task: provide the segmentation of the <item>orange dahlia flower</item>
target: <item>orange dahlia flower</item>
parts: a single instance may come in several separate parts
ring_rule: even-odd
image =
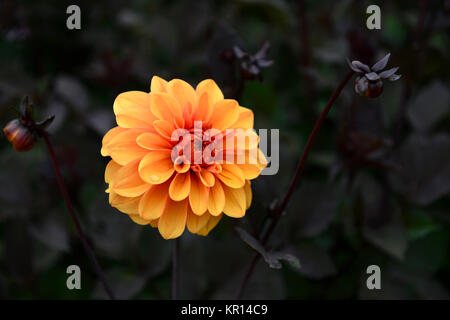
[[[252,196],[250,181],[258,176],[267,163],[265,157],[258,147],[258,138],[253,129],[253,113],[250,109],[240,106],[236,100],[225,99],[220,89],[213,80],[205,80],[199,83],[195,89],[182,80],[175,79],[168,82],[158,77],[154,76],[151,82],[151,92],[131,91],[119,94],[114,103],[114,111],[118,125],[107,132],[103,138],[101,154],[112,158],[105,170],[105,180],[108,185],[109,201],[111,205],[129,216],[136,223],[156,227],[165,239],[177,238],[182,235],[186,226],[190,232],[205,236],[216,226],[223,214],[235,218],[243,217],[251,204]]]

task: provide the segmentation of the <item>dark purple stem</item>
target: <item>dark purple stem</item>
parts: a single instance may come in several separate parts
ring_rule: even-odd
[[[179,262],[180,242],[180,238],[176,238],[174,241],[173,245],[172,260],[172,300],[176,300],[178,299],[179,277]]]
[[[81,225],[72,204],[67,190],[64,183],[59,166],[57,162],[56,156],[52,145],[47,132],[43,131],[41,134],[44,139],[46,144],[49,151],[55,173],[60,191],[65,202],[67,208],[71,216],[76,228],[77,232],[92,263],[96,272],[106,291],[110,299],[113,300],[115,299],[113,292],[108,284],[99,264],[92,249],[89,244],[82,230]]]
[[[295,189],[297,183],[303,170],[313,143],[320,128],[326,116],[337,98],[340,94],[342,90],[353,75],[354,71],[349,71],[345,77],[335,90],[317,120],[309,137],[293,178],[292,179],[288,189],[281,203],[276,209],[271,223],[264,235],[261,242],[263,246],[265,246],[279,221]],[[247,284],[250,279],[256,265],[259,259],[260,255],[256,253],[245,276],[238,292],[237,299],[241,299]]]

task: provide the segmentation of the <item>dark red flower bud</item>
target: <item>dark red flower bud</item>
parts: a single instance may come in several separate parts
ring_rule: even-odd
[[[382,93],[383,89],[383,83],[381,79],[375,80],[376,81],[368,80],[366,76],[359,76],[355,79],[354,86],[354,90],[358,95],[366,97],[373,98],[377,97]]]
[[[16,151],[23,152],[31,150],[37,141],[37,137],[35,133],[34,133],[18,119],[14,119],[5,126],[3,130],[5,135],[8,140],[13,146]]]
[[[383,83],[381,79],[380,80],[374,81],[369,81],[368,88],[366,95],[368,97],[373,98],[377,97],[382,93],[383,89]]]

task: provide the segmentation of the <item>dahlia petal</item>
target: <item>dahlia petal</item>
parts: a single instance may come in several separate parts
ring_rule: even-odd
[[[151,220],[150,222],[150,226],[154,228],[157,228],[158,227],[159,219],[154,219],[156,220]]]
[[[242,171],[246,180],[250,180],[254,179],[260,175],[261,171],[261,167],[257,164],[239,164],[239,167]]]
[[[239,150],[249,150],[257,148],[259,142],[259,138],[257,134],[254,130],[245,129],[234,129],[232,133],[225,138],[224,148],[231,149],[236,151]]]
[[[224,99],[214,104],[211,118],[211,122],[212,128],[219,130],[223,130],[230,127],[234,123],[237,121],[239,114],[239,106],[236,100],[228,99]]]
[[[171,138],[172,134],[175,129],[173,125],[173,124],[168,121],[164,120],[156,120],[153,122],[153,126],[157,133],[159,133],[161,136],[169,141],[171,140]]]
[[[182,127],[184,123],[182,117],[182,111],[181,107],[176,99],[168,94],[158,92],[160,93],[150,93],[150,107],[151,111],[157,118],[161,120],[165,120],[171,123],[175,124],[179,127]]]
[[[239,106],[239,113],[238,118],[235,123],[234,122],[230,128],[252,129],[254,125],[254,115],[252,110],[241,106]]]
[[[147,132],[138,136],[136,140],[137,144],[143,148],[151,150],[172,150],[172,143],[158,134]]]
[[[247,180],[244,186],[244,188],[246,199],[246,209],[247,209],[251,206],[252,198],[252,194],[251,185],[250,181]]]
[[[107,183],[111,183],[114,179],[117,174],[118,170],[123,166],[121,166],[113,160],[110,160],[107,165],[105,169],[105,175],[104,175],[106,184]]]
[[[118,126],[109,130],[105,135],[102,140],[102,144],[101,153],[102,156],[108,156],[109,154],[109,150],[108,152],[107,146],[111,141],[113,139],[119,134],[126,131],[126,129]]]
[[[166,88],[168,83],[167,81],[157,76],[153,76],[151,81],[151,85],[150,89],[151,93],[162,92],[164,93],[167,92]]]
[[[209,123],[212,113],[213,109],[207,92],[204,92],[200,97],[198,100],[197,107],[195,115],[195,119],[198,121],[201,121],[205,123]]]
[[[210,215],[216,216],[220,215],[223,211],[225,204],[226,199],[225,198],[225,194],[222,185],[220,181],[216,181],[216,182],[213,187],[210,188],[208,203],[208,211],[212,214]]]
[[[195,234],[199,232],[207,223],[211,216],[207,213],[203,214],[204,215],[199,216],[193,213],[189,206],[188,205],[187,223],[187,227],[190,232]]]
[[[122,212],[129,215],[137,215],[139,212],[139,208],[138,210],[139,205],[140,197],[124,197],[116,193],[117,192],[112,191],[109,195],[109,201],[110,205]]]
[[[149,189],[150,185],[141,179],[138,170],[139,160],[135,160],[126,165],[119,169],[114,180],[114,182],[111,186],[112,190],[122,196],[127,197],[137,197],[141,195]]]
[[[160,217],[164,211],[167,203],[168,195],[168,184],[152,185],[149,189],[142,197],[139,204],[138,210],[140,217],[147,220],[151,220],[156,219]]]
[[[106,146],[104,146],[113,160],[121,165],[126,165],[132,161],[136,160],[141,158],[149,152],[148,150],[141,147],[136,143],[136,140],[139,135],[148,131],[145,129],[128,129],[118,134],[113,138],[109,142]]]
[[[186,199],[189,194],[191,186],[190,179],[190,174],[189,172],[187,173],[176,173],[176,174],[173,180],[171,181],[169,189],[169,194],[171,199],[175,201],[180,201]]]
[[[213,106],[218,102],[224,99],[223,93],[214,81],[215,80],[209,79],[207,79],[202,81],[197,85],[196,89],[197,97],[200,97],[206,92],[208,96],[209,104],[211,106]]]
[[[198,215],[204,214],[207,209],[208,205],[209,188],[204,185],[196,175],[195,173],[191,172],[191,187],[189,195],[189,203],[193,212]]]
[[[113,108],[116,115],[116,120],[119,126],[125,128],[150,128],[153,122],[157,118],[151,113],[150,106],[150,96],[148,93],[139,91],[130,91],[119,94],[115,100]]]
[[[201,168],[201,169],[197,174],[203,184],[208,187],[212,187],[214,185],[215,181],[215,179],[214,174],[213,174],[209,171],[207,169]]]
[[[184,231],[186,226],[187,214],[187,200],[176,202],[169,199],[167,203],[166,207],[163,213],[159,219],[158,225],[158,229],[164,239],[172,239],[181,236]]]
[[[143,180],[151,184],[159,184],[164,182],[169,179],[172,175],[174,171],[174,167],[170,155],[170,150],[157,150],[153,151],[149,151],[147,155],[143,157],[139,165],[139,174]]]
[[[183,173],[187,172],[190,168],[191,167],[189,162],[186,158],[186,157],[182,155],[183,156],[179,156],[175,159],[174,166],[175,170],[179,173]]]
[[[223,211],[225,214],[231,217],[238,218],[243,217],[245,214],[247,204],[246,201],[246,196],[245,192],[244,187],[240,188],[231,188],[224,186],[225,198],[226,198],[225,205]]]
[[[197,234],[203,236],[207,236],[212,229],[216,226],[222,217],[222,215],[218,215],[220,216],[210,216],[205,226],[197,232]]]
[[[130,219],[134,222],[140,225],[148,225],[150,222],[150,220],[147,220],[142,218],[138,215],[129,215]]]
[[[177,100],[182,109],[185,109],[186,106],[194,107],[195,97],[196,99],[196,93],[192,86],[186,82],[182,80],[178,79],[173,79],[168,83],[167,88],[167,92]]]
[[[245,181],[245,177],[243,172],[238,165],[232,164],[222,164],[222,170],[221,172],[216,174],[217,177],[226,185],[232,188],[240,188],[244,186]]]
[[[257,161],[257,162],[261,168],[262,169],[268,166],[268,161],[264,153],[259,149],[258,148]]]

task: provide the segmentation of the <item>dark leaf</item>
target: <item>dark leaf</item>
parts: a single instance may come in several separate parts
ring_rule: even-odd
[[[435,81],[427,86],[420,92],[409,102],[408,115],[409,120],[416,130],[425,131],[430,129],[441,119],[450,112],[450,97],[448,87],[447,87],[439,81]]]
[[[317,280],[332,276],[336,274],[336,268],[327,251],[316,245],[311,243],[305,243],[305,242],[298,245],[293,249],[301,262],[302,265],[300,269],[294,269],[299,273],[309,278]]]
[[[450,138],[448,135],[440,134],[429,138],[418,135],[412,135],[407,141],[394,155],[394,161],[402,168],[400,173],[392,173],[390,176],[393,188],[408,198],[412,203],[420,205],[427,205],[432,203],[450,192]]]
[[[373,226],[365,225],[363,230],[365,238],[369,241],[374,245],[392,256],[397,259],[401,260],[404,258],[407,247],[407,231],[405,226],[403,222],[398,214],[394,214],[390,221],[380,226]]]
[[[29,229],[30,233],[33,237],[47,246],[54,249],[62,251],[68,251],[69,247],[69,243],[67,233],[64,226],[63,222],[56,216],[50,215],[38,224],[31,225]]]
[[[287,221],[289,230],[294,233],[294,237],[313,237],[324,231],[335,217],[337,208],[337,190],[335,186],[326,184],[314,183],[304,184],[294,193],[293,199],[288,207]]]
[[[266,262],[271,268],[278,269],[282,268],[281,260],[288,262],[292,267],[297,269],[300,268],[300,263],[298,259],[294,255],[287,253],[270,251],[266,251],[266,250],[260,242],[248,233],[248,232],[241,228],[237,227],[235,229],[241,239],[260,254],[261,254]]]

